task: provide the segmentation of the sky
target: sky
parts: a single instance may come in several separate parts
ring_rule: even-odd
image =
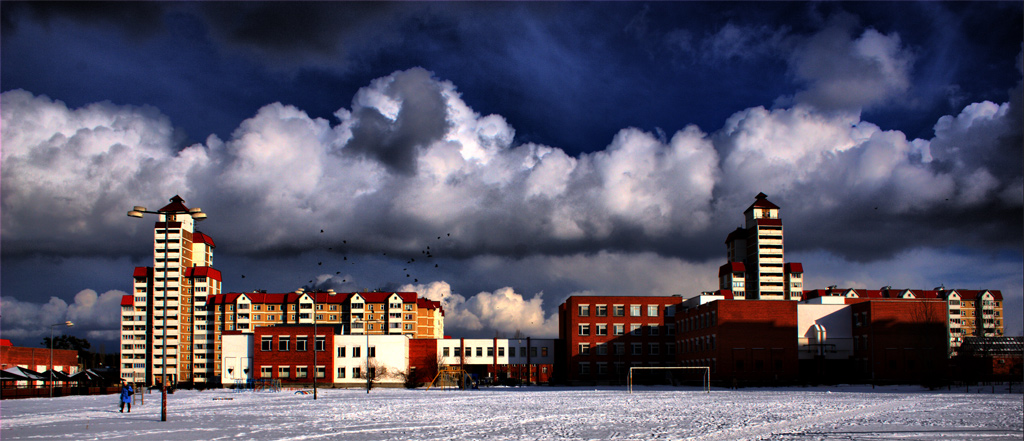
[[[126,217],[133,205],[161,208],[176,194],[210,216],[198,228],[215,240],[214,267],[222,271],[224,292],[318,289],[416,291],[446,308],[447,335],[557,337],[557,308],[569,295],[694,295],[717,288],[717,269],[726,259],[724,240],[760,191],[781,208],[787,261],[803,262],[807,287],[999,289],[1004,294],[1007,335],[1021,335],[1024,268],[1024,178],[1022,174],[1022,5],[1018,2],[952,3],[941,2],[365,3],[188,2],[40,3],[3,2],[0,47],[0,333],[17,344],[37,347],[53,322],[75,321],[70,333],[111,352],[117,349],[120,296],[130,289],[132,268],[152,265],[153,220]]]

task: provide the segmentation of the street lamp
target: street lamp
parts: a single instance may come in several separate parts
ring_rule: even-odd
[[[50,339],[49,343],[50,349],[50,364],[49,368],[50,382],[50,398],[54,397],[53,396],[53,359],[54,339],[53,334],[54,328],[59,326],[70,327],[74,324],[70,321],[66,321],[63,323],[54,324],[50,325]]]
[[[313,325],[314,329],[313,342],[313,394],[313,400],[317,400],[317,355],[318,347],[317,343],[318,339],[317,328],[317,311],[316,290],[314,289],[312,293],[313,303]]]
[[[161,388],[162,399],[161,414],[161,421],[167,421],[167,264],[169,259],[168,242],[168,236],[169,222],[177,215],[189,215],[196,221],[203,221],[208,216],[199,208],[183,210],[163,209],[159,211],[148,211],[144,206],[134,206],[132,210],[127,213],[128,217],[143,218],[143,214],[150,214],[163,215],[164,219],[163,264],[163,274],[161,278],[163,283],[162,295],[163,301],[163,317],[161,355],[162,359]],[[180,198],[176,196],[170,201],[181,202]]]

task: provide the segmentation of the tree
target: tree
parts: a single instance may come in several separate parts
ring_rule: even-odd
[[[67,335],[59,335],[61,336],[54,337],[52,343],[52,349],[67,349],[79,351],[81,353],[86,351],[91,348],[91,345],[87,339],[80,339],[76,337]],[[51,341],[50,337],[43,337],[42,346],[51,350]]]

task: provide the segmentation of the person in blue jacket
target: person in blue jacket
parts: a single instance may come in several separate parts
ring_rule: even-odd
[[[134,393],[133,389],[130,384],[122,380],[122,386],[120,394],[120,412],[124,412],[126,404],[127,406],[129,414],[131,410],[132,396]]]

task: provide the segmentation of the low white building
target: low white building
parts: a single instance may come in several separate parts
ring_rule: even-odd
[[[365,387],[368,376],[378,386],[400,386],[404,384],[409,368],[409,337],[402,335],[335,335],[333,351],[334,361],[333,383],[337,386]]]

